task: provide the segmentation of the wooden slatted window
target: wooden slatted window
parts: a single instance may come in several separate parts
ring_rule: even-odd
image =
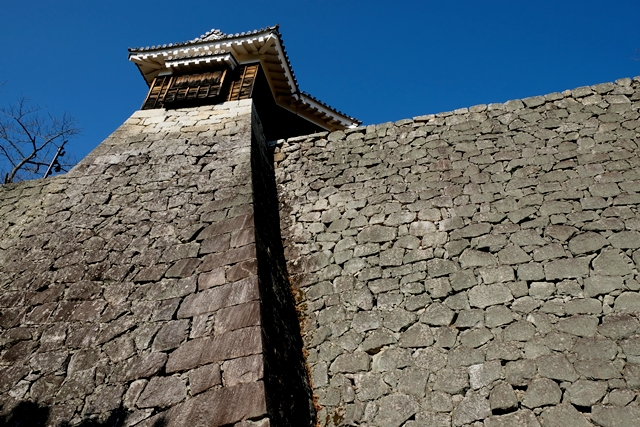
[[[142,109],[150,109],[161,108],[163,105],[162,99],[163,100],[165,94],[169,88],[172,80],[172,76],[160,76],[155,78],[150,89],[146,99],[143,104]]]
[[[236,78],[232,82],[227,99],[228,101],[235,100],[239,100],[251,98],[253,88],[259,65],[257,64],[253,64],[251,65],[247,65],[241,68]]]
[[[221,70],[184,75],[169,75],[156,77],[143,104],[142,109],[169,108],[216,103],[233,100],[239,100],[251,98],[255,81],[259,68],[259,64],[238,66],[235,71]]]
[[[220,70],[211,72],[190,75],[168,76],[160,76],[155,79],[150,89],[148,96],[143,105],[143,109],[148,109],[169,107],[173,104],[177,104],[192,101],[209,99],[214,102],[221,94],[225,76],[227,72],[226,70]]]

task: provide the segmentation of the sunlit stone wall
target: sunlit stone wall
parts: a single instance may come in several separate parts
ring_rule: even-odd
[[[285,253],[303,317],[303,333],[321,425],[530,427],[537,426],[636,426],[640,417],[637,395],[640,388],[640,285],[640,212],[640,79],[635,78],[499,104],[484,105],[356,129],[279,141],[275,155]]]

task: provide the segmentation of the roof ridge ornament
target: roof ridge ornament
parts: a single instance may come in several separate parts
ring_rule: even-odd
[[[214,28],[209,31],[203,35],[199,38],[199,41],[208,41],[219,40],[225,38],[227,35],[222,32],[221,30],[217,29]]]

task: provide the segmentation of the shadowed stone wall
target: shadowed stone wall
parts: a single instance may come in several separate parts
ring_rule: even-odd
[[[307,369],[303,355],[303,344],[289,277],[287,272],[280,235],[278,204],[272,154],[272,150],[264,139],[259,118],[253,114],[252,165],[256,235],[256,246],[260,287],[263,339],[264,362],[267,409],[273,426],[291,426],[310,427],[316,425],[316,412],[313,406],[313,393],[310,386]]]
[[[252,105],[250,100],[181,110],[139,110],[67,175],[0,187],[0,419],[25,423],[25,414],[32,414],[30,425],[188,426],[269,426],[265,396],[262,323],[255,237],[251,164],[251,127]]]
[[[638,275],[640,264],[640,133],[640,79],[635,78],[499,104],[485,105],[341,132],[323,133],[280,141],[274,156],[281,206],[281,224],[288,268],[301,297],[298,307],[304,315],[304,338],[314,391],[321,406],[320,425],[533,427],[538,426],[636,426],[640,417],[637,395],[640,388],[640,286]]]

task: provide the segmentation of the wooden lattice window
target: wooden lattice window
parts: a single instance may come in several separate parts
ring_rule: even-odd
[[[220,70],[208,72],[202,72],[195,74],[171,75],[159,76],[154,79],[142,109],[169,108],[207,104],[214,104],[226,101],[246,99],[251,98],[255,81],[260,64],[240,65],[234,70]]]
[[[228,101],[246,99],[250,98],[252,95],[253,88],[259,65],[257,64],[243,66],[242,68],[236,77],[232,82],[227,99]]]
[[[204,100],[208,99],[215,102],[221,93],[226,73],[226,69],[217,71],[189,75],[167,76],[160,76],[155,79],[151,87],[142,109],[149,109],[167,107],[174,105],[186,103],[190,101]]]

